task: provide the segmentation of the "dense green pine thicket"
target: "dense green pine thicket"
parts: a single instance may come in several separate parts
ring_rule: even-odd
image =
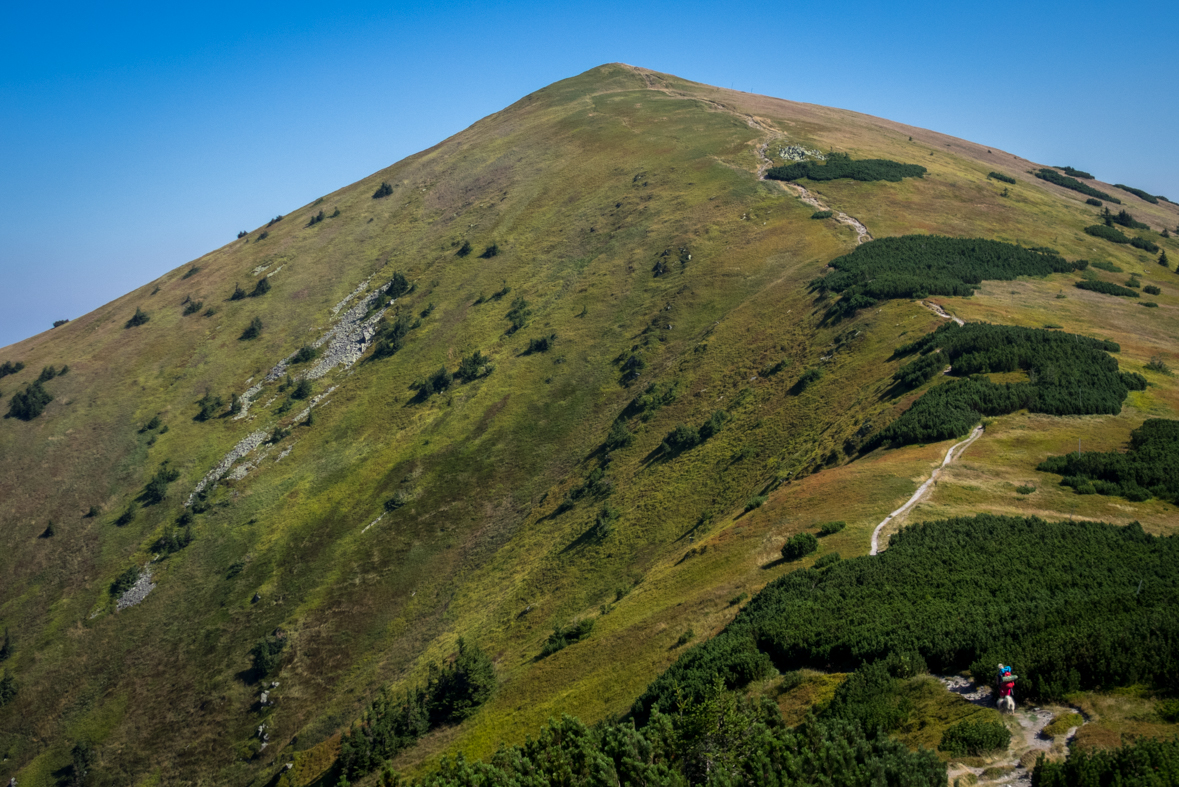
[[[967,756],[977,756],[997,750],[1006,750],[1010,742],[1011,735],[1003,723],[998,721],[984,722],[975,722],[963,721],[947,729],[938,748],[958,757]]]
[[[1051,169],[1041,168],[1034,173],[1036,177],[1062,187],[1073,190],[1091,197],[1095,197],[1117,204],[1121,204],[1120,200],[1106,193],[1082,183],[1074,178],[1063,175]]]
[[[1130,187],[1123,184],[1114,184],[1116,188],[1122,189],[1124,191],[1131,193],[1152,204],[1158,204],[1159,200],[1157,197],[1139,189]]]
[[[631,722],[609,722],[590,727],[569,716],[550,722],[537,738],[515,747],[501,749],[487,762],[469,762],[462,758],[444,760],[438,771],[412,783],[418,787],[573,787],[607,785],[642,785],[649,787],[725,786],[805,787],[836,784],[851,787],[942,787],[946,780],[945,766],[929,751],[908,752],[904,745],[885,736],[866,737],[858,726],[840,720],[820,721],[811,717],[795,728],[785,726],[777,707],[768,699],[755,703],[730,693],[713,691],[701,701],[690,703],[671,714],[655,713],[647,725],[637,730]]]
[[[948,364],[957,380],[930,389],[908,410],[865,445],[867,451],[885,442],[897,445],[935,441],[963,436],[985,416],[996,416],[1021,409],[1057,415],[1119,413],[1129,390],[1144,390],[1146,380],[1137,374],[1119,372],[1117,361],[1107,354],[1121,350],[1116,343],[1057,331],[973,323],[961,327],[950,322],[934,332],[897,350],[896,356],[920,352],[920,357],[900,368],[893,376],[899,387],[912,387],[928,380]],[[1029,382],[995,384],[980,374],[1027,371]]]
[[[997,180],[1005,183],[1012,184],[1016,184],[1016,179],[1002,173],[993,171],[988,174],[988,178]]]
[[[25,368],[25,364],[21,362],[6,361],[2,364],[0,364],[0,379],[11,374],[15,374]]]
[[[1122,496],[1133,501],[1143,501],[1153,496],[1179,504],[1179,420],[1149,419],[1132,432],[1129,450],[1125,452],[1088,452],[1049,457],[1036,468],[1041,471],[1063,475],[1062,484],[1076,489],[1078,493]]]
[[[1084,230],[1087,234],[1114,242],[1120,244],[1125,244],[1130,242],[1129,238],[1117,229],[1103,224],[1086,226]]]
[[[1116,749],[1088,751],[1073,749],[1066,761],[1057,763],[1039,762],[1032,773],[1032,787],[1104,787],[1111,784],[1120,787],[1156,787],[1179,784],[1179,738],[1166,741],[1139,738]]]
[[[1076,169],[1070,166],[1059,166],[1054,168],[1063,171],[1065,175],[1076,178],[1091,179],[1095,178],[1092,174],[1082,170]]]
[[[830,153],[825,164],[809,161],[794,163],[769,169],[765,176],[770,179],[791,181],[805,178],[816,181],[825,181],[846,178],[862,181],[883,181],[898,182],[906,177],[922,178],[927,170],[922,165],[906,164],[884,159],[872,159],[854,160],[846,154],[838,153]]]
[[[460,639],[457,654],[453,661],[442,666],[431,664],[426,684],[399,696],[386,690],[372,701],[359,723],[342,736],[339,766],[348,777],[353,779],[370,772],[432,729],[444,724],[460,722],[472,715],[493,693],[496,681],[492,661],[478,646]]]
[[[1118,214],[1113,214],[1107,211],[1110,221],[1132,229],[1149,229],[1149,225],[1137,220],[1127,210],[1121,209]]]
[[[984,279],[1011,280],[1023,275],[1037,276],[1074,271],[1078,266],[1068,262],[1052,250],[1032,249],[992,240],[954,238],[932,235],[908,235],[871,240],[829,263],[836,271],[812,282],[812,287],[822,292],[842,293],[842,297],[832,308],[832,314],[847,315],[885,299],[923,297],[930,295],[970,296]]]
[[[8,411],[4,418],[17,418],[28,422],[41,414],[54,397],[45,390],[40,379],[37,379],[28,384],[24,390],[14,393],[10,399]]]
[[[1093,280],[1085,280],[1076,282],[1076,287],[1082,289],[1098,292],[1105,294],[1123,297],[1132,297],[1136,298],[1141,297],[1139,293],[1133,289],[1110,283],[1103,280],[1095,279]]]
[[[802,668],[850,671],[893,654],[915,653],[937,672],[971,669],[977,680],[988,682],[997,663],[1012,664],[1020,679],[1020,693],[1027,699],[1054,699],[1072,691],[1147,683],[1169,693],[1179,689],[1179,677],[1173,669],[1179,650],[1179,538],[1148,536],[1137,523],[1124,527],[1088,522],[1048,522],[1040,519],[982,515],[921,524],[901,531],[882,554],[840,561],[824,570],[798,570],[771,583],[716,637],[689,650],[648,687],[632,708],[633,717],[643,722],[657,709],[674,709],[679,702],[705,697],[718,677],[729,689],[743,686],[777,668],[784,671]]]

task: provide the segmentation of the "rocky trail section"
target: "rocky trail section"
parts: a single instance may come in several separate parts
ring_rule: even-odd
[[[800,201],[820,211],[831,211],[833,216],[838,222],[851,228],[857,233],[857,245],[873,239],[866,227],[857,219],[845,213],[835,210],[823,202],[803,186],[793,182],[775,181],[788,191],[794,192]],[[747,121],[751,126],[772,135],[760,144],[756,149],[759,164],[757,174],[759,180],[766,180],[766,172],[773,166],[773,162],[765,155],[770,144],[781,138],[778,132],[749,117]]]
[[[891,513],[881,522],[877,525],[872,534],[870,555],[878,555],[879,547],[879,538],[882,531],[886,526],[904,516],[931,491],[942,470],[958,456],[972,443],[984,433],[983,425],[978,425],[967,438],[949,448],[942,462],[906,503]]]
[[[968,763],[951,761],[948,770],[949,784],[962,778],[962,784],[993,785],[1009,785],[1013,787],[1031,787],[1031,769],[1040,755],[1063,757],[1067,743],[1076,733],[1079,727],[1072,727],[1063,735],[1052,737],[1043,732],[1057,715],[1080,712],[1075,708],[1060,706],[1018,706],[1014,714],[1002,717],[1013,736],[1005,752],[985,758],[984,764],[976,764],[979,758],[970,758]],[[980,687],[964,676],[937,676],[938,680],[950,691],[975,704],[989,707],[993,704],[991,687]]]

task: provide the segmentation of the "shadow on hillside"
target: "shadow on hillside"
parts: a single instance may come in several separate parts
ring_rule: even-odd
[[[265,673],[259,670],[256,667],[252,666],[234,674],[234,678],[247,685],[252,685],[257,683],[265,677]]]
[[[595,534],[597,527],[596,523],[591,525],[585,531],[561,550],[559,554],[564,555],[598,542],[598,539]]]

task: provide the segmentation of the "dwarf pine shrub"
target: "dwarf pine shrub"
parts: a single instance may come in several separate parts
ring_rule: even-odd
[[[808,533],[799,533],[787,540],[781,549],[781,555],[784,560],[791,561],[799,559],[814,552],[818,549],[818,540],[815,535]]]
[[[42,383],[39,379],[28,384],[24,390],[13,393],[9,403],[9,409],[5,418],[15,418],[25,421],[30,421],[40,415],[48,404],[53,400],[53,396],[43,388]]]
[[[259,317],[254,317],[247,327],[239,337],[239,341],[245,341],[252,340],[260,336],[263,329],[263,323]]]

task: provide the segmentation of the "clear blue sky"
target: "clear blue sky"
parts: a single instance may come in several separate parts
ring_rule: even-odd
[[[607,62],[622,61],[702,82],[860,111],[951,134],[1045,163],[1066,164],[1179,200],[1179,56],[1174,49],[1179,13],[1175,0],[1108,2],[915,2],[639,3],[619,3],[338,3],[200,3],[179,11],[170,4],[14,3],[4,9],[0,30],[0,347],[47,329],[55,318],[76,317],[270,219],[423,149],[537,88]]]

